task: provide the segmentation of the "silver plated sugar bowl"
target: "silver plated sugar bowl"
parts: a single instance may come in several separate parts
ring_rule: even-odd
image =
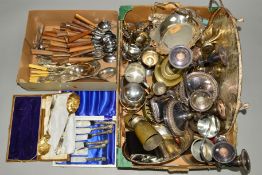
[[[120,101],[122,105],[124,108],[125,109],[129,111],[138,111],[144,105],[146,97],[145,89],[139,84],[137,83],[127,83],[129,84],[125,85],[121,91]]]

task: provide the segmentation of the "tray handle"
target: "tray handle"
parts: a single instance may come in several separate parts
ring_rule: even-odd
[[[167,172],[171,174],[176,173],[188,173],[189,171],[189,169],[184,167],[177,167],[171,168],[171,167],[167,169],[169,171]]]
[[[152,11],[155,13],[157,10],[158,9],[170,11],[172,11],[176,9],[181,7],[181,4],[176,2],[167,2],[165,3],[155,2],[153,8],[152,6]]]

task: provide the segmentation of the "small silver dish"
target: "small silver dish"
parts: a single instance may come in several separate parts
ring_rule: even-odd
[[[146,50],[142,55],[142,60],[143,64],[147,66],[148,68],[152,68],[153,67],[158,63],[159,57],[158,53],[156,51],[152,50]]]
[[[204,136],[202,137],[212,138],[214,137],[219,133],[220,129],[220,122],[218,118],[212,115],[213,116],[208,116],[202,119],[199,119],[197,125],[197,129],[200,135]]]
[[[191,146],[191,152],[193,156],[197,161],[202,162],[210,162],[212,159],[212,152],[214,145],[210,140],[206,139],[198,139],[194,141]]]
[[[165,84],[161,82],[157,82],[153,84],[152,89],[153,93],[158,96],[165,94],[167,90],[167,88]]]
[[[197,90],[201,89],[207,91],[212,94],[212,100],[214,101],[217,99],[218,95],[218,84],[217,82],[211,75],[204,72],[193,72],[189,74],[188,74],[186,78],[187,86],[184,86],[187,88],[187,92],[186,90],[188,96],[191,96],[192,93]]]
[[[190,49],[182,45],[176,45],[171,51],[168,58],[171,66],[177,69],[182,69],[186,68],[191,64],[193,59],[192,52]]]
[[[214,102],[212,96],[212,94],[207,91],[200,89],[195,91],[191,94],[191,95],[189,99],[190,105],[194,110],[200,112],[204,112],[210,109],[212,106]]]
[[[226,164],[230,163],[235,159],[237,155],[236,153],[236,149],[230,144],[225,141],[220,142],[216,143],[214,147],[213,146],[213,150],[212,152],[214,160],[222,164]]]

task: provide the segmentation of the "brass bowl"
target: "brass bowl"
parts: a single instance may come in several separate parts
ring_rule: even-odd
[[[182,77],[180,73],[175,73],[171,74],[169,79],[166,78],[162,72],[163,66],[164,68],[166,67],[165,64],[167,64],[168,60],[166,59],[161,63],[163,64],[157,64],[154,70],[154,75],[157,81],[160,82],[164,83],[165,85],[169,87],[177,85],[178,83],[182,81]]]

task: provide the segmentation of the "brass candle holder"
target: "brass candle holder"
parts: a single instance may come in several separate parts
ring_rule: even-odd
[[[152,125],[148,122],[141,116],[135,114],[133,115],[126,115],[125,118],[125,123],[128,128],[130,128],[135,131],[135,133],[141,143],[146,151],[150,151],[158,147],[161,143],[163,139],[161,136]]]

